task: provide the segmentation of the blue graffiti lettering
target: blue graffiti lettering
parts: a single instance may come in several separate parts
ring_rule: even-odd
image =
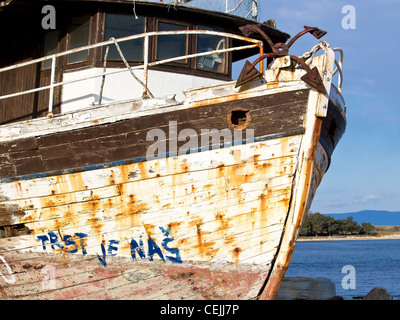
[[[83,255],[87,255],[86,244],[86,239],[88,235],[84,233],[75,233],[73,236],[69,235],[64,235],[61,242],[56,232],[51,231],[44,235],[37,236],[37,239],[41,241],[43,250],[46,251],[46,245],[49,244],[52,250],[61,250],[67,253],[77,253],[80,247]],[[154,255],[158,255],[161,260],[165,263],[166,259],[174,263],[182,263],[179,248],[171,248],[167,245],[174,240],[171,234],[171,224],[167,228],[159,227],[159,228],[165,237],[161,242],[161,246],[167,253],[165,256],[160,248],[154,240],[149,235],[147,241],[148,250],[147,255],[149,261],[154,261]],[[107,263],[106,259],[107,255],[112,256],[116,256],[119,248],[120,240],[108,240],[108,245],[106,251],[106,242],[104,239],[100,246],[101,254],[96,253],[99,261],[103,267],[107,267]],[[140,235],[139,242],[132,238],[130,242],[130,251],[133,262],[138,259],[137,255],[143,260],[146,256],[142,237]]]
[[[84,233],[75,233],[75,237],[76,236],[80,239],[80,243],[79,244],[82,250],[82,254],[84,255],[88,254],[87,253],[85,246],[85,241],[83,239],[87,237],[88,235]]]
[[[108,250],[107,251],[110,256],[116,256],[116,253],[113,253],[113,251],[117,251],[118,249],[118,247],[114,245],[116,244],[120,244],[118,240],[109,240]],[[104,246],[105,241],[104,240],[101,244],[102,258],[98,253],[97,256],[101,264],[105,267],[107,267],[105,244]]]
[[[130,243],[131,255],[132,258],[135,262],[136,258],[136,252],[137,252],[141,259],[145,259],[145,253],[143,249],[143,241],[140,237],[139,244],[135,241],[137,240],[132,239]]]
[[[78,252],[78,248],[76,243],[73,239],[72,241],[72,236],[68,235],[65,235],[63,238],[63,240],[65,244],[65,252],[70,253],[74,253]],[[68,248],[66,247],[72,246],[72,248]]]
[[[48,232],[49,238],[50,238],[51,248],[54,250],[56,250],[55,246],[56,246],[60,249],[64,249],[64,247],[59,243],[57,234],[54,232]]]
[[[103,241],[101,244],[101,248],[103,257],[100,257],[100,256],[98,253],[97,256],[100,262],[103,266],[103,267],[107,267],[106,258],[106,252],[105,247]]]
[[[165,257],[169,260],[174,263],[182,263],[181,256],[180,258],[180,253],[178,248],[170,248],[168,247],[168,243],[174,240],[170,235],[171,226],[169,224],[168,228],[164,229],[163,227],[159,227],[162,232],[165,236],[166,238],[163,239],[162,243],[162,247],[167,251],[175,255],[175,257],[167,256]]]
[[[88,254],[85,248],[85,243],[83,239],[87,237],[87,234],[81,233],[77,233],[73,234],[79,239],[79,245],[75,238],[75,241],[71,235],[64,235],[63,239],[65,247],[59,242],[57,234],[54,232],[48,232],[48,235],[40,235],[36,238],[41,241],[43,250],[46,251],[46,242],[50,242],[51,246],[51,249],[56,250],[55,246],[64,251],[68,253],[78,253],[78,247],[80,246],[82,250],[82,254],[84,255]]]
[[[46,250],[46,241],[49,241],[49,239],[47,235],[41,235],[36,237],[38,238],[38,239],[42,241],[42,247],[45,252]]]
[[[149,235],[148,240],[148,252],[149,260],[152,261],[153,261],[153,256],[154,254],[158,254],[160,258],[161,258],[164,263],[165,261],[165,260],[160,248],[159,247]]]
[[[113,245],[115,244],[119,244],[119,241],[117,240],[109,240],[108,254],[111,256],[116,256],[116,253],[113,253],[113,251],[117,251],[118,249],[119,248]]]

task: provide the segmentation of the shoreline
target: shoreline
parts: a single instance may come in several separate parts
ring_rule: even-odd
[[[391,234],[393,235],[372,236],[355,236],[357,235],[351,236],[312,236],[314,237],[299,236],[297,240],[298,242],[313,241],[333,241],[354,240],[379,240],[396,239],[400,239],[400,234]]]

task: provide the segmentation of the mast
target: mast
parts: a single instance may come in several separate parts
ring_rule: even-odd
[[[252,18],[253,20],[257,20],[258,18],[258,10],[259,0],[252,0],[253,3],[251,4],[253,5],[252,12]]]

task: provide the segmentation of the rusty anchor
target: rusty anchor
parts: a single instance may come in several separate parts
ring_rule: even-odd
[[[238,87],[262,75],[255,67],[259,62],[265,59],[280,57],[288,55],[302,66],[306,70],[306,74],[300,78],[305,82],[320,92],[325,94],[326,92],[322,79],[316,67],[312,69],[306,64],[304,60],[296,56],[289,54],[289,49],[295,41],[305,34],[310,33],[317,39],[319,39],[325,35],[326,31],[313,27],[304,26],[304,30],[300,32],[290,40],[287,44],[283,43],[278,43],[274,44],[267,34],[260,28],[260,25],[247,25],[239,28],[243,34],[248,37],[254,32],[259,33],[266,41],[270,46],[272,50],[272,53],[268,53],[261,56],[252,63],[247,60],[239,76],[235,87]]]

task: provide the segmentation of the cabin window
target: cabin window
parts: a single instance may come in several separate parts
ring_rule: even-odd
[[[187,35],[163,35],[157,37],[156,56],[156,60],[162,60],[171,58],[181,56],[187,55],[188,49],[188,40]],[[179,31],[188,29],[188,25],[181,25],[177,24],[158,21],[157,28],[158,31]],[[181,63],[186,63],[187,59],[175,61]]]
[[[71,22],[69,34],[68,45],[68,50],[69,50],[85,46],[89,44],[90,22],[90,16],[86,15],[85,16],[73,17]],[[89,60],[88,59],[88,50],[81,51],[68,55],[68,63],[75,63]]]
[[[132,15],[106,14],[104,40],[106,41],[113,37],[116,39],[133,35],[140,34],[145,32],[145,17],[140,17],[136,18]],[[119,43],[119,45],[123,54],[128,61],[143,61],[143,45],[144,41],[142,37],[141,39],[131,40]],[[115,46],[116,45],[110,45],[108,56],[108,60],[114,60],[121,61],[121,58]],[[104,55],[105,53],[105,49],[103,49]]]
[[[198,57],[196,61],[196,68],[202,70],[219,72],[220,73],[226,73],[227,68],[227,64],[226,53],[214,53],[214,54]],[[225,49],[227,45],[227,39],[220,36],[203,34],[199,34],[197,38],[197,53]],[[198,30],[221,31],[219,30],[203,26],[198,26]]]
[[[55,54],[58,52],[58,47],[59,35],[57,30],[51,30],[53,31],[46,32],[44,36],[43,53],[43,57],[50,55]],[[51,69],[52,61],[53,60],[49,59],[42,62],[42,70],[44,70]]]

